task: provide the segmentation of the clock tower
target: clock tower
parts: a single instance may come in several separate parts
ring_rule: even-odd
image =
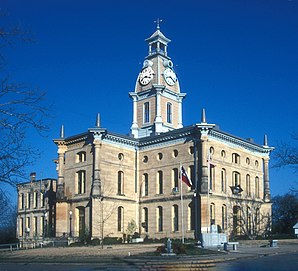
[[[145,40],[148,44],[148,56],[146,56],[141,70],[137,79],[134,92],[128,93],[133,100],[133,120],[131,128],[131,134],[136,138],[140,138],[148,136],[155,135],[175,129],[183,127],[182,122],[182,101],[186,94],[187,93],[180,93],[179,81],[173,67],[173,63],[171,59],[168,55],[167,48],[171,40],[166,37],[160,30],[159,23],[159,19],[157,22],[157,29],[150,37]]]

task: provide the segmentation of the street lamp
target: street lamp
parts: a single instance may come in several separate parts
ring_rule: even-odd
[[[70,232],[69,233],[69,237],[72,237],[72,211],[69,211],[69,219],[70,223],[69,226]]]

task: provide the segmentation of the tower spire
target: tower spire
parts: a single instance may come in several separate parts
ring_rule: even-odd
[[[96,119],[96,127],[99,128],[100,126],[100,113],[98,113]]]
[[[205,108],[202,109],[201,119],[201,123],[206,123],[206,115]]]
[[[160,23],[164,20],[162,20],[158,18],[156,18],[158,19],[153,22],[156,23],[157,27],[157,30],[161,29],[160,28]]]
[[[268,146],[268,139],[266,133],[264,136],[264,146]]]
[[[64,138],[64,125],[61,125],[60,134],[60,138]]]

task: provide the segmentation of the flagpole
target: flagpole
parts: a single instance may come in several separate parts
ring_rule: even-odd
[[[181,170],[182,166],[180,161],[180,188],[181,204],[181,223],[182,239],[182,244],[184,244],[184,216],[183,201],[182,186],[182,177]]]

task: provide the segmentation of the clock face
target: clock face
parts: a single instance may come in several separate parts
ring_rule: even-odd
[[[154,73],[153,69],[150,67],[146,67],[140,72],[139,77],[139,82],[143,85],[147,85],[152,80]]]
[[[163,75],[165,80],[168,85],[172,86],[176,83],[177,79],[175,72],[170,68],[166,68],[164,71]]]

